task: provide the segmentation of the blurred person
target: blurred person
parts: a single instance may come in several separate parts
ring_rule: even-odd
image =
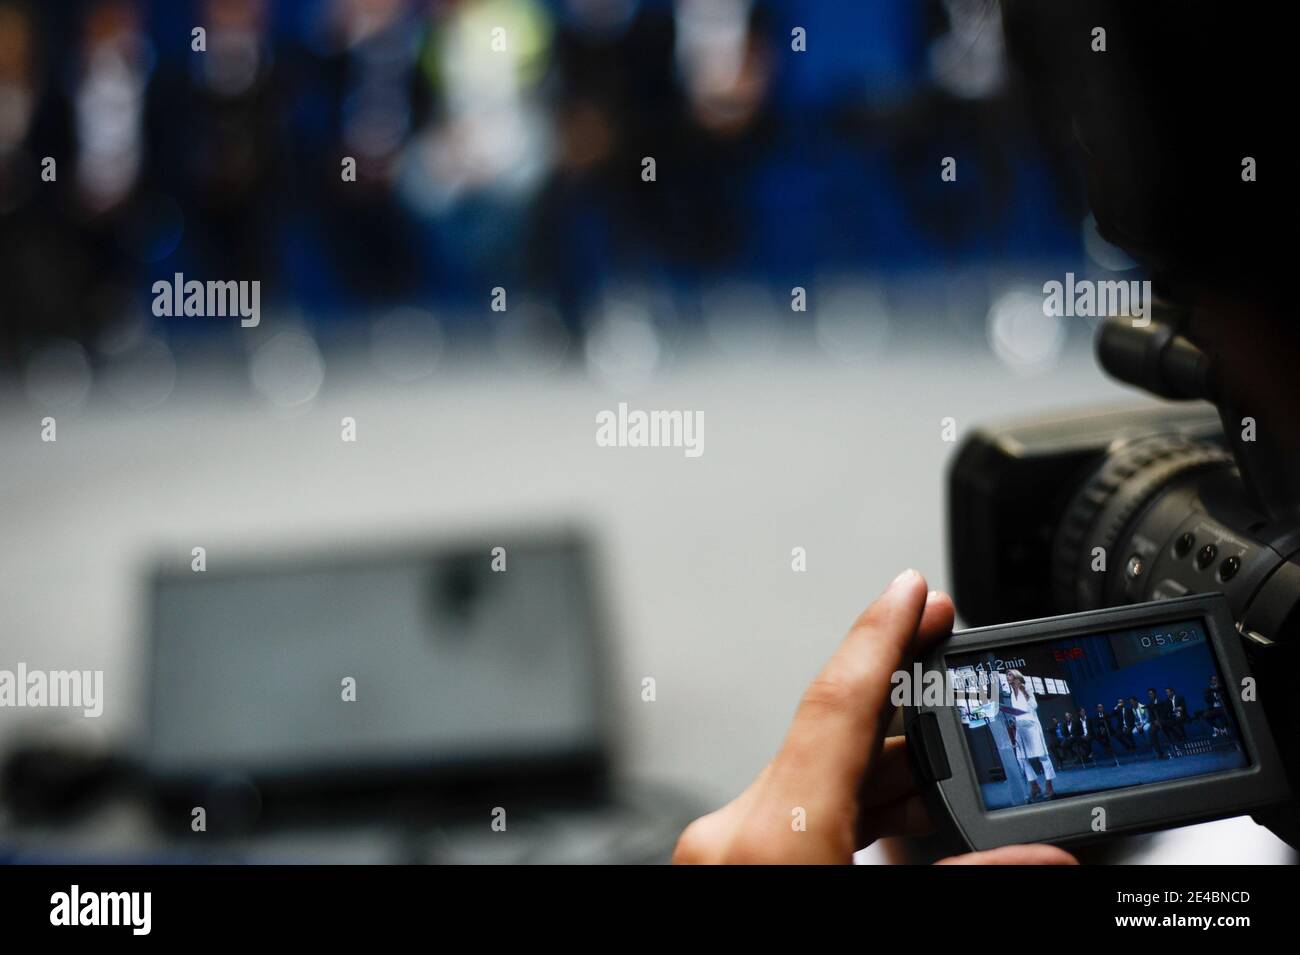
[[[320,312],[332,309],[384,308],[408,304],[445,279],[445,253],[429,237],[401,186],[404,164],[411,163],[410,148],[421,127],[440,121],[436,79],[420,63],[436,28],[433,10],[422,11],[410,0],[330,0],[313,27],[313,41],[302,65],[299,92],[293,107],[293,166],[302,172],[293,221],[305,259],[294,263],[294,281],[303,299]],[[344,174],[343,162],[356,164]]]
[[[13,3],[0,4],[0,215],[14,207],[24,185],[18,174],[30,175],[32,171],[32,158],[24,146],[32,125],[37,96],[31,23],[25,8]]]
[[[676,140],[684,108],[672,65],[675,30],[671,9],[632,0],[570,0],[560,5],[545,84],[550,125],[553,131],[553,163],[527,214],[524,272],[529,284],[554,302],[570,335],[580,336],[588,313],[596,308],[609,275],[639,275],[664,254],[657,224],[663,212],[640,178],[641,159],[649,154],[664,162],[664,151]]]
[[[746,0],[680,0],[670,6],[605,0],[572,0],[559,23],[551,78],[556,144],[556,164],[531,213],[528,277],[558,302],[568,324],[577,329],[600,296],[604,276],[611,272],[633,279],[695,290],[705,282],[756,269],[760,227],[755,208],[769,157],[779,136],[770,105],[774,73],[767,5]],[[655,160],[655,180],[642,181],[643,161]]]
[[[922,576],[911,569],[898,576],[858,618],[841,645],[803,695],[781,749],[747,789],[726,806],[693,822],[681,835],[674,853],[675,863],[850,863],[854,851],[881,837],[929,831],[931,825],[908,766],[905,739],[884,736],[890,715],[890,676],[950,633],[955,613],[950,597],[934,590],[928,593]],[[1020,845],[961,855],[942,861],[971,864],[1073,864],[1074,857],[1062,849],[1045,845]],[[797,831],[791,824],[792,806],[806,810],[806,831]]]
[[[153,48],[144,34],[139,4],[133,0],[94,0],[74,9],[74,16],[54,17],[38,6],[0,3],[0,278],[11,306],[0,334],[0,364],[16,366],[38,353],[43,344],[56,337],[94,343],[121,315],[128,296],[121,291],[141,273],[138,245],[142,184],[147,172],[146,96],[153,70]],[[62,43],[41,43],[53,35]]]
[[[37,230],[38,220],[30,206],[41,169],[31,140],[39,96],[32,18],[26,6],[15,3],[2,3],[0,7],[0,280],[13,305],[13,321],[0,322],[0,369],[16,361],[27,323],[35,324],[40,320],[33,312],[36,302],[28,290],[28,264],[25,259],[34,239],[39,246],[45,237]]]
[[[80,70],[74,95],[77,143],[75,174],[82,204],[91,216],[108,212],[125,203],[139,181],[145,156],[145,93],[152,65],[152,52],[143,34],[141,11],[133,0],[105,0],[90,7],[84,23]]]
[[[770,18],[766,5],[748,0],[676,0],[675,62],[683,87],[685,116],[667,162],[690,173],[671,177],[664,182],[669,202],[661,204],[663,225],[672,237],[668,247],[677,264],[698,279],[751,267],[755,253],[751,238],[756,232],[748,194],[764,172],[766,155],[772,153],[778,133],[769,102],[774,73]]]
[[[202,0],[202,21],[207,24],[207,52],[193,60],[188,92],[191,98],[184,110],[190,117],[183,141],[176,144],[183,154],[182,168],[188,171],[187,189],[197,213],[195,238],[205,270],[222,279],[258,279],[274,286],[280,263],[277,222],[279,208],[292,181],[282,163],[287,149],[283,137],[286,90],[282,89],[277,63],[271,54],[265,0]]]
[[[553,45],[553,21],[548,7],[537,0],[465,0],[436,7],[420,66],[438,92],[438,110],[403,151],[400,186],[404,199],[422,215],[457,285],[453,291],[480,307],[482,289],[518,285],[525,253],[521,250],[530,207],[552,164],[551,131],[543,105],[542,82]]]

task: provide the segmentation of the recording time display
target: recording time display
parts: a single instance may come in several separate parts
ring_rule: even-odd
[[[1206,637],[1202,623],[1197,619],[1151,628],[1145,628],[1122,632],[1111,636],[1112,649],[1121,666],[1131,665],[1137,662],[1205,643]]]
[[[1195,642],[1195,633],[1185,628],[1174,632],[1158,632],[1147,635],[1142,635],[1138,638],[1141,646],[1145,648],[1160,648]]]

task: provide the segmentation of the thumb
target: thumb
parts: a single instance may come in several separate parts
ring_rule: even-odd
[[[1027,845],[1011,845],[989,850],[948,857],[935,864],[941,865],[1077,865],[1078,861],[1074,856],[1060,848],[1043,844],[1029,844]]]

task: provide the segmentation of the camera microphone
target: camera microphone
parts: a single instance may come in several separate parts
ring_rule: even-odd
[[[1151,317],[1142,323],[1135,322],[1130,316],[1108,316],[1096,336],[1097,359],[1102,368],[1113,377],[1160,397],[1172,400],[1215,400],[1210,361],[1203,351],[1182,334],[1180,316],[1171,306],[1157,302],[1153,304]]]

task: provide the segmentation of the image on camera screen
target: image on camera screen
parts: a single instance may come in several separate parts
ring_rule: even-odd
[[[947,655],[946,664],[966,742],[985,807],[990,811],[1094,792],[1133,787],[1244,768],[1249,763],[1226,687],[1199,619],[1169,624]]]

